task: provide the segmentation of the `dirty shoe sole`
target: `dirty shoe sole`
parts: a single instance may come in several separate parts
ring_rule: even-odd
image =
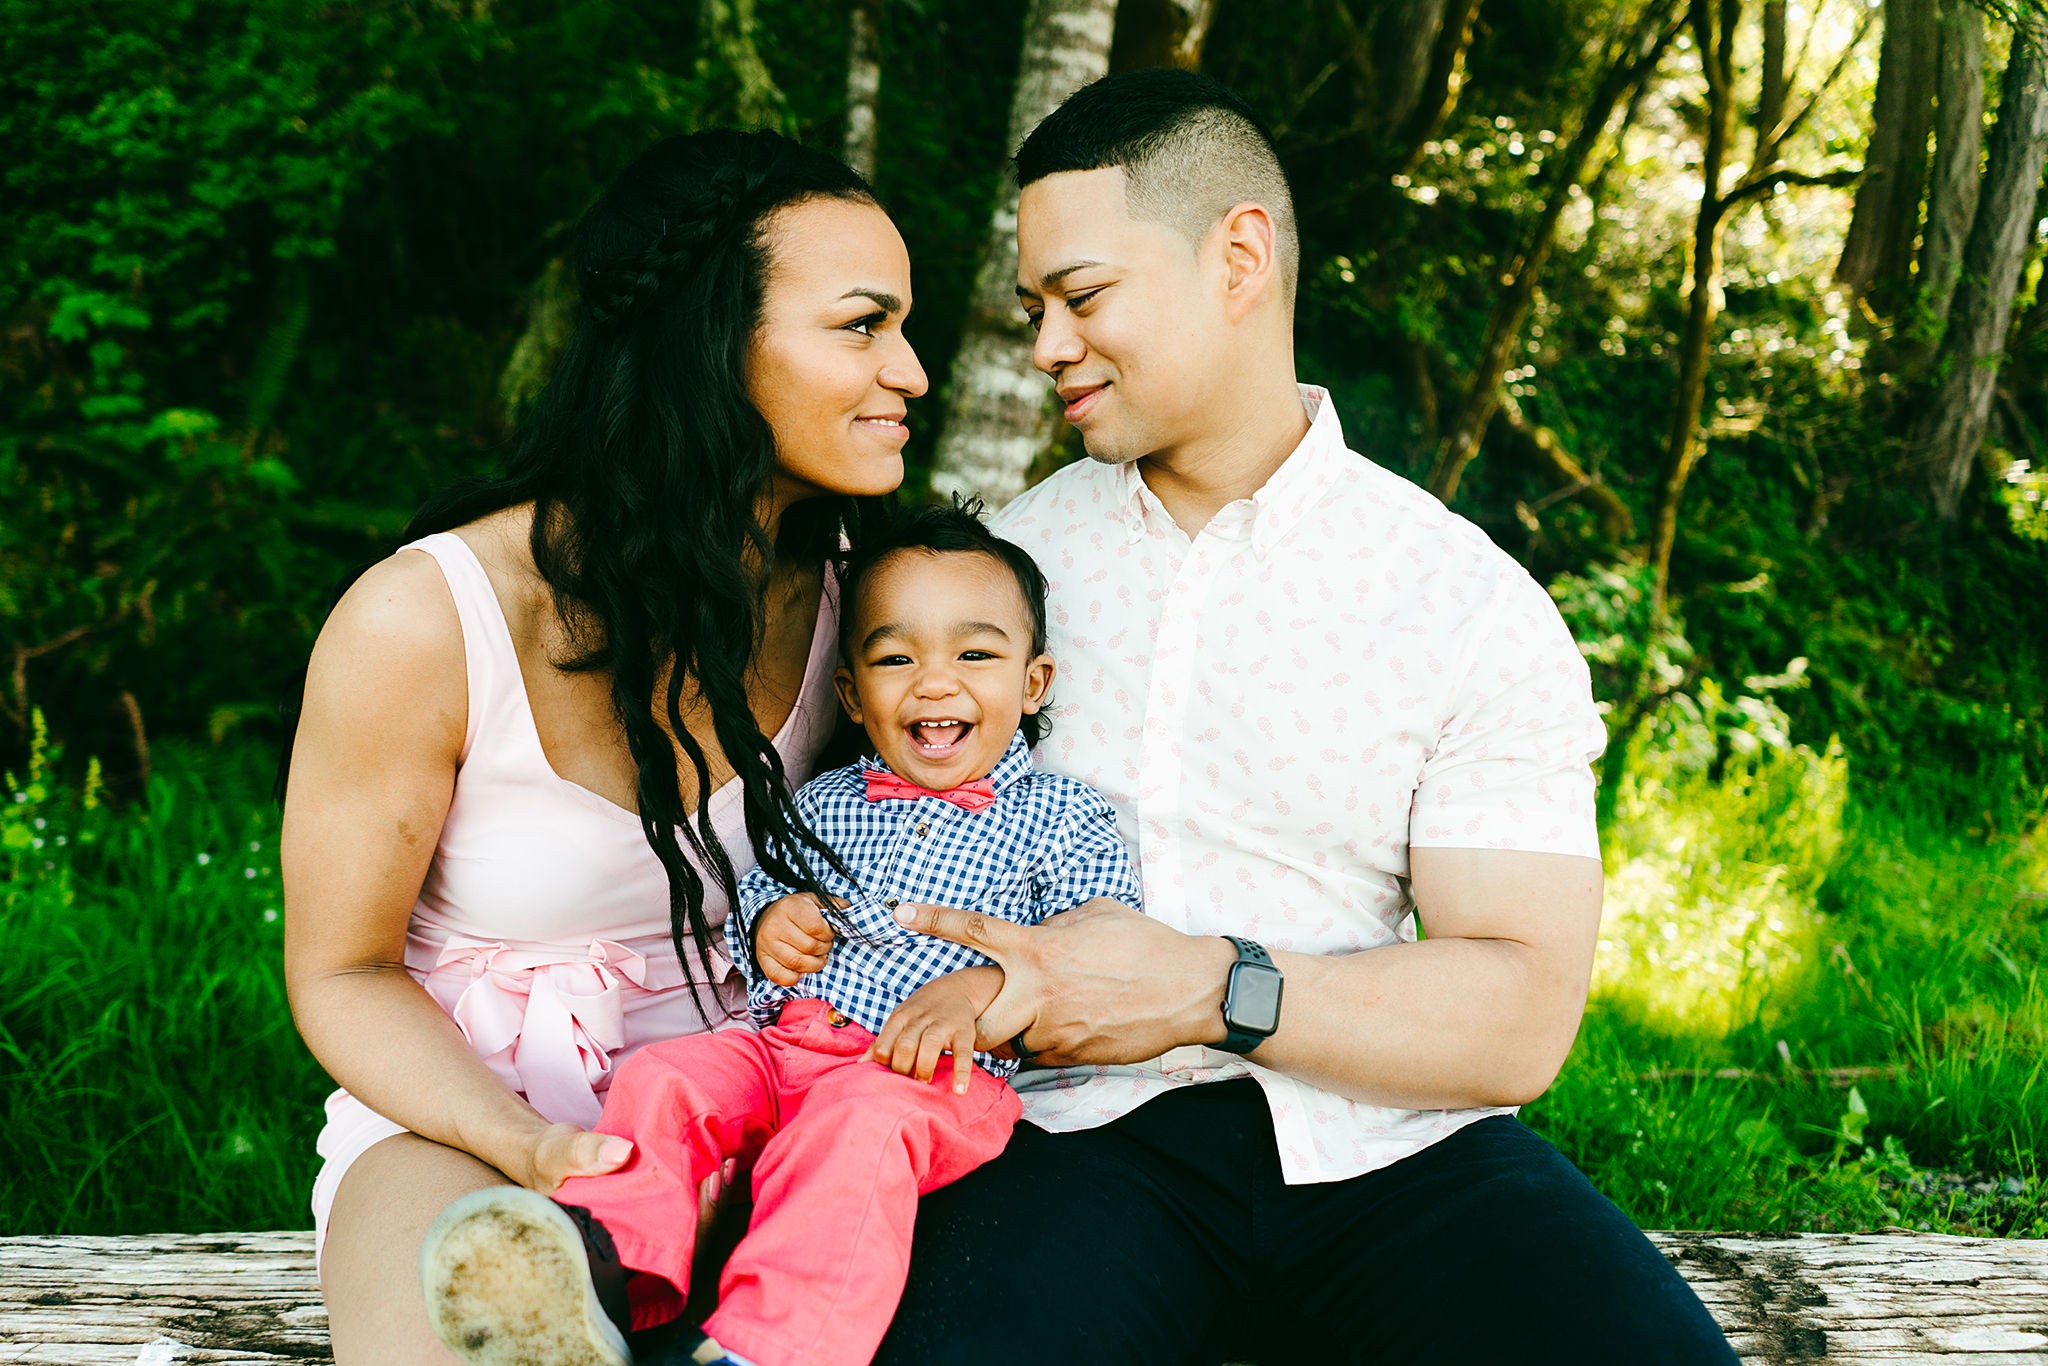
[[[428,1231],[421,1252],[421,1279],[429,1320],[440,1339],[464,1361],[479,1366],[629,1366],[633,1359],[623,1337],[596,1298],[581,1233],[554,1201],[523,1188],[505,1186],[476,1191],[451,1204]]]

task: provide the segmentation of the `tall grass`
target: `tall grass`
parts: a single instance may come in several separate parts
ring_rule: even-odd
[[[119,813],[60,790],[40,774],[9,784],[4,883],[0,883],[0,1199],[0,1233],[303,1228],[325,1078],[296,1038],[282,985],[276,814],[263,795],[266,776],[258,753],[174,748],[162,755],[144,801]]]
[[[1634,757],[1607,840],[1609,896],[1593,1002],[1572,1057],[1553,1089],[1524,1114],[1645,1227],[1835,1229],[1898,1223],[2048,1237],[2040,1168],[2048,1157],[2048,990],[2039,968],[2048,939],[2048,850],[2008,831],[1948,832],[1904,802],[1853,798],[1840,756],[1768,744],[1703,763],[1673,745],[1644,744]],[[303,1227],[325,1080],[292,1031],[282,985],[275,813],[265,798],[266,757],[253,751],[170,747],[144,801],[117,812],[34,771],[0,796],[0,1234]],[[1907,1188],[1917,1170],[1933,1167],[2020,1175],[2026,1194],[1994,1213]],[[1854,1067],[1853,1091],[1825,1073]]]
[[[1572,1058],[1553,1089],[1526,1113],[1636,1220],[1654,1227],[1839,1228],[1903,1222],[1968,1231],[2048,1236],[2041,1167],[2048,1164],[2048,986],[2039,967],[2048,939],[2048,849],[2014,833],[1946,831],[1895,793],[1852,802],[1845,767],[1836,753],[1762,745],[1719,766],[1686,763],[1673,746],[1639,751],[1605,842],[1610,887],[1591,1005]],[[1911,1193],[1916,1168],[2019,1175],[2026,1189],[1993,1218]]]

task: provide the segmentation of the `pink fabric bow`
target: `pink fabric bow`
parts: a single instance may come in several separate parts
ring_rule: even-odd
[[[915,801],[927,797],[937,797],[971,813],[980,811],[995,803],[996,797],[992,780],[986,777],[943,791],[937,791],[920,786],[884,769],[871,769],[866,772],[866,800],[871,802],[894,799]]]
[[[466,978],[449,1012],[486,1064],[548,1119],[591,1127],[602,1113],[597,1088],[609,1081],[612,1055],[624,1045],[626,993],[647,987],[648,965],[643,955],[611,940],[595,940],[583,954],[567,948],[521,948],[455,935],[443,946],[427,984],[445,1004],[445,990]]]

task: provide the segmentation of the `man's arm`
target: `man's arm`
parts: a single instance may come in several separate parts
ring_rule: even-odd
[[[1275,951],[1287,981],[1279,1031],[1249,1056],[1262,1065],[1368,1104],[1421,1109],[1523,1104],[1547,1088],[1570,1049],[1584,1005],[1600,914],[1601,870],[1597,860],[1580,856],[1496,850],[1420,848],[1410,850],[1412,888],[1429,938],[1336,957]],[[979,1045],[988,1050],[1017,1035],[1048,1065],[1134,1063],[1186,1044],[1218,1044],[1225,1036],[1220,1006],[1234,949],[1221,938],[1186,935],[1107,900],[1097,900],[1031,928],[949,908],[905,906],[898,916],[914,928],[976,948],[1004,968],[1004,989],[980,1018]]]

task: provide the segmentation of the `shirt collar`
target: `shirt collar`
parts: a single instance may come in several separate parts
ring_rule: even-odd
[[[1249,523],[1253,554],[1261,560],[1300,522],[1342,472],[1341,458],[1347,451],[1341,426],[1328,391],[1320,386],[1302,384],[1297,386],[1311,426],[1293,452],[1253,496],[1222,508],[1209,529],[1220,532]],[[1171,521],[1164,506],[1146,483],[1134,461],[1116,467],[1117,493],[1130,544],[1142,540],[1153,520]]]
[[[1034,765],[1021,727],[1013,736],[1003,755],[987,775],[995,791],[999,795],[1015,782],[1031,773]],[[858,761],[862,772],[871,771],[895,772],[888,764],[872,756],[863,755]]]

